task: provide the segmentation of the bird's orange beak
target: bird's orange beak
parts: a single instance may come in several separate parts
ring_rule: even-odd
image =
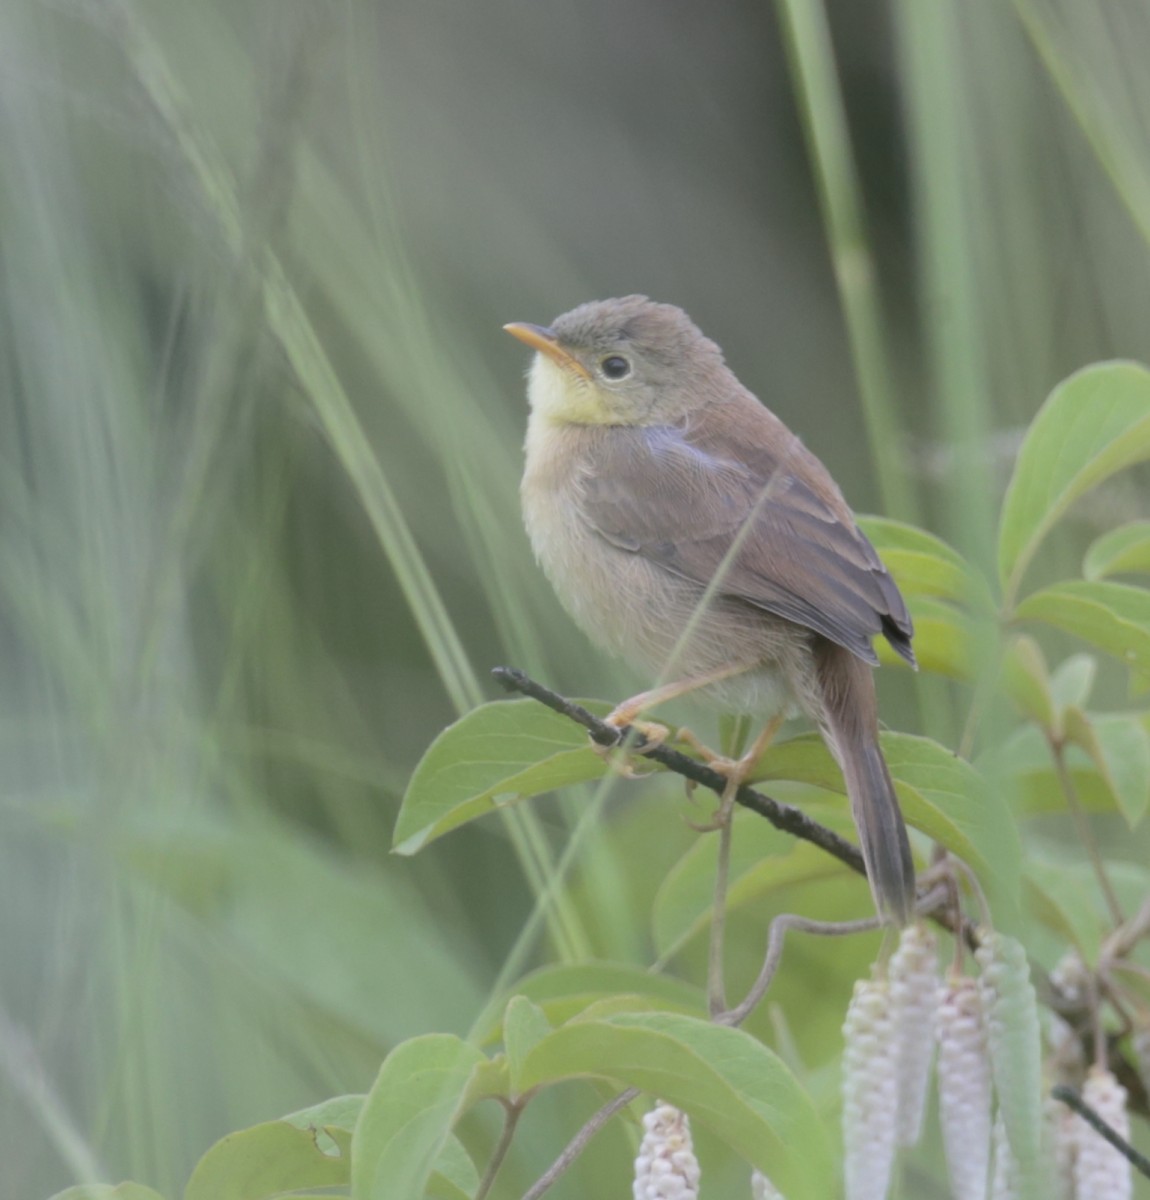
[[[589,372],[577,359],[561,346],[553,332],[548,328],[526,323],[511,323],[503,326],[504,330],[537,351],[545,355],[562,368],[572,371],[586,379],[590,378]]]

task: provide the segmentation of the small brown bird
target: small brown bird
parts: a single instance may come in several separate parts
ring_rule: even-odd
[[[537,351],[529,373],[530,414],[521,494],[525,521],[534,551],[565,607],[591,638],[664,683],[617,706],[610,719],[621,727],[664,700],[698,689],[724,711],[764,715],[770,721],[751,752],[734,769],[740,780],[784,718],[802,711],[814,720],[842,768],[879,914],[902,925],[914,915],[915,877],[905,826],[879,742],[872,637],[879,633],[913,666],[912,624],[902,597],[823,464],[730,372],[718,347],[678,308],[635,295],[583,304],[544,327],[513,323],[505,329]]]

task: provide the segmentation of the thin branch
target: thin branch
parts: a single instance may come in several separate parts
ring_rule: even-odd
[[[1068,1106],[1092,1127],[1095,1131],[1128,1160],[1137,1171],[1146,1178],[1150,1178],[1150,1159],[1139,1152],[1104,1120],[1095,1110],[1084,1101],[1077,1091],[1067,1085],[1059,1084],[1052,1088],[1051,1093],[1052,1097]]]
[[[757,978],[743,1001],[734,1008],[717,1016],[716,1022],[723,1025],[739,1026],[758,1004],[767,991],[780,964],[786,934],[792,930],[819,936],[845,936],[857,933],[874,931],[882,927],[878,917],[846,922],[821,922],[802,917],[796,914],[782,914],[772,920],[768,932],[768,945],[763,965]]]
[[[1057,776],[1080,841],[1085,847],[1115,925],[1120,926],[1124,924],[1125,918],[1108,876],[1089,822],[1079,800],[1076,787],[1066,761],[1064,741],[1049,737],[1048,741],[1053,757]]]
[[[740,1005],[714,1018],[718,1024],[739,1026],[758,1005],[767,991],[780,964],[786,935],[793,930],[813,935],[826,937],[845,936],[878,930],[883,926],[878,917],[845,922],[821,922],[793,914],[782,914],[772,920],[768,930],[768,947],[760,973]],[[930,892],[918,902],[918,910],[925,915],[947,899],[946,885],[941,885]]]
[[[516,668],[496,667],[491,674],[504,688],[534,699],[585,728],[597,744],[609,748],[626,742],[631,750],[644,756],[674,772],[721,795],[729,783],[726,777],[703,763],[665,745],[647,747],[644,737],[629,726],[617,729],[596,717],[581,706],[544,687]],[[856,846],[795,808],[782,803],[744,784],[735,795],[736,802],[762,816],[779,829],[819,847],[856,872],[866,876],[861,853]]]
[[[493,1185],[512,1142],[516,1128],[523,1111],[522,1104],[505,1103],[504,1122],[499,1139],[494,1149],[481,1182],[472,1200],[485,1200]]]
[[[724,947],[727,899],[733,824],[732,814],[725,799],[722,803],[723,812],[719,830],[719,844],[716,867],[708,957],[708,982],[707,987],[709,1016],[715,1020],[726,1008],[726,997],[724,963]]]
[[[612,1117],[640,1094],[640,1089],[629,1088],[599,1109],[583,1126],[552,1165],[523,1196],[522,1200],[538,1200],[575,1161],[589,1142]]]
[[[598,745],[610,748],[626,743],[629,749],[660,764],[673,772],[722,796],[729,783],[726,777],[703,763],[664,744],[649,747],[640,733],[629,726],[618,729],[591,714],[588,710],[538,683],[519,669],[503,666],[492,669],[492,675],[505,689],[531,698],[583,727]],[[817,846],[865,878],[865,869],[860,851],[856,846],[792,806],[782,803],[747,785],[742,785],[735,794],[736,802],[766,819],[778,829]],[[943,928],[962,938],[972,951],[979,945],[974,924],[959,915],[955,918],[943,905],[936,905],[933,911],[923,912]]]

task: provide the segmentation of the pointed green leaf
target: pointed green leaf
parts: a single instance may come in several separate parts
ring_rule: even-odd
[[[608,769],[603,759],[592,750],[586,732],[573,722],[532,700],[510,700],[483,704],[446,728],[433,742],[414,771],[394,830],[394,847],[400,854],[413,854],[430,841],[509,802],[602,777]],[[600,716],[610,710],[606,704],[589,702],[585,705]]]
[[[1091,716],[1092,746],[1088,752],[1097,764],[1104,780],[1128,825],[1132,828],[1146,815],[1146,805],[1150,804],[1150,734],[1137,716],[1115,713],[1106,715]]]
[[[1090,654],[1080,653],[1071,656],[1062,662],[1052,673],[1050,679],[1050,687],[1053,700],[1056,706],[1060,708],[1069,705],[1085,706],[1090,696],[1097,672],[1097,659]]]
[[[990,608],[994,607],[985,579],[969,565],[961,555],[943,540],[915,526],[885,518],[868,516],[860,518],[859,524],[878,551],[884,563],[905,596],[928,596],[951,601],[959,605],[980,604]]]
[[[351,1179],[353,1200],[419,1200],[464,1106],[468,1085],[474,1070],[486,1061],[483,1055],[473,1046],[450,1034],[434,1034],[412,1039],[396,1047],[384,1061],[362,1111],[353,1140]]]
[[[768,1173],[790,1200],[823,1200],[834,1192],[835,1158],[829,1137],[808,1095],[775,1053],[744,1032],[690,1017],[664,1014],[621,1014],[604,1020],[574,1021],[550,1034],[529,1056],[524,1073],[524,1085],[535,1086],[588,1077],[607,1079],[620,1086],[632,1086],[683,1109],[745,1159]]]
[[[366,1098],[365,1094],[347,1094],[334,1097],[284,1116],[282,1120],[303,1129],[327,1129],[334,1128],[350,1132],[354,1130]]]
[[[470,1200],[478,1189],[480,1178],[474,1163],[458,1138],[451,1134],[437,1159],[427,1193],[431,1200]]]
[[[1057,726],[1057,719],[1045,657],[1037,643],[1030,636],[1020,635],[1009,644],[1006,651],[1003,680],[1006,691],[1022,713],[1034,720],[1045,730],[1054,730]]]
[[[348,1158],[326,1152],[319,1144],[317,1131],[298,1127],[286,1121],[272,1121],[229,1134],[213,1145],[196,1164],[184,1194],[184,1200],[267,1200],[307,1188],[323,1188],[347,1185],[350,1176]]]
[[[1150,521],[1141,520],[1127,523],[1102,535],[1093,542],[1089,548],[1083,562],[1083,576],[1089,580],[1099,580],[1115,574],[1150,574]]]
[[[705,996],[697,986],[629,964],[609,962],[588,962],[577,964],[544,967],[517,981],[510,991],[529,998],[539,1005],[549,1022],[557,1027],[602,999],[621,994],[640,996],[653,1006],[664,1009],[695,1014],[705,1012]],[[474,1041],[487,1047],[501,1038],[503,1013],[509,999],[508,992],[494,997],[474,1025]]]
[[[881,734],[881,743],[907,823],[954,852],[974,869],[987,889],[995,893],[1000,908],[996,913],[1006,925],[1017,914],[1020,880],[1021,847],[1018,832],[1007,806],[993,797],[978,770],[946,748],[928,738],[887,732]],[[844,789],[841,773],[818,736],[809,735],[772,746],[755,773],[755,779],[784,779],[805,782],[842,793]]]
[[[1099,948],[1107,927],[1107,915],[1098,903],[1098,889],[1093,876],[1075,869],[1077,864],[1045,856],[1038,849],[1032,848],[1028,851],[1025,873],[1027,900],[1042,922],[1062,939],[1072,941],[1087,964],[1096,962]]]
[[[978,767],[985,777],[1000,780],[1004,790],[1010,793],[1013,809],[1020,815],[1065,812],[1065,802],[1060,781],[1054,770],[1051,751],[1043,735],[1036,726],[1028,725],[1015,731],[979,758]],[[1079,746],[1067,745],[1066,760],[1081,807],[1090,812],[1114,811],[1114,801],[1097,768]]]
[[[1055,388],[1032,423],[1021,449],[1003,505],[999,535],[999,573],[1007,597],[1015,595],[1021,578],[1046,533],[1076,499],[1121,469],[1150,458],[1150,371],[1132,362],[1110,362],[1089,366],[1075,373]]]
[[[997,924],[1007,928],[1018,927],[1022,854],[1019,832],[1008,806],[988,788],[986,780],[974,766],[931,739],[906,734],[884,733],[880,739],[908,823],[959,855],[976,871],[993,904]]]
[[[520,994],[513,997],[508,1004],[503,1023],[503,1036],[512,1090],[517,1096],[521,1091],[520,1077],[524,1061],[530,1052],[553,1029],[542,1009],[527,997]]]
[[[1150,671],[1150,592],[1140,588],[1111,582],[1070,581],[1052,586],[1029,596],[1018,605],[1015,614],[1019,619],[1040,621],[1081,638],[1141,673]]]

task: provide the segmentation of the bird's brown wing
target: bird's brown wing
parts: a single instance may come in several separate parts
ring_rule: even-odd
[[[718,594],[737,598],[820,633],[868,662],[878,662],[870,638],[881,632],[900,655],[913,665],[912,624],[900,593],[824,467],[777,418],[747,396],[750,406],[739,406],[736,420],[698,422],[698,426],[616,427],[603,442],[584,487],[581,514],[602,538],[705,586],[718,575]]]

